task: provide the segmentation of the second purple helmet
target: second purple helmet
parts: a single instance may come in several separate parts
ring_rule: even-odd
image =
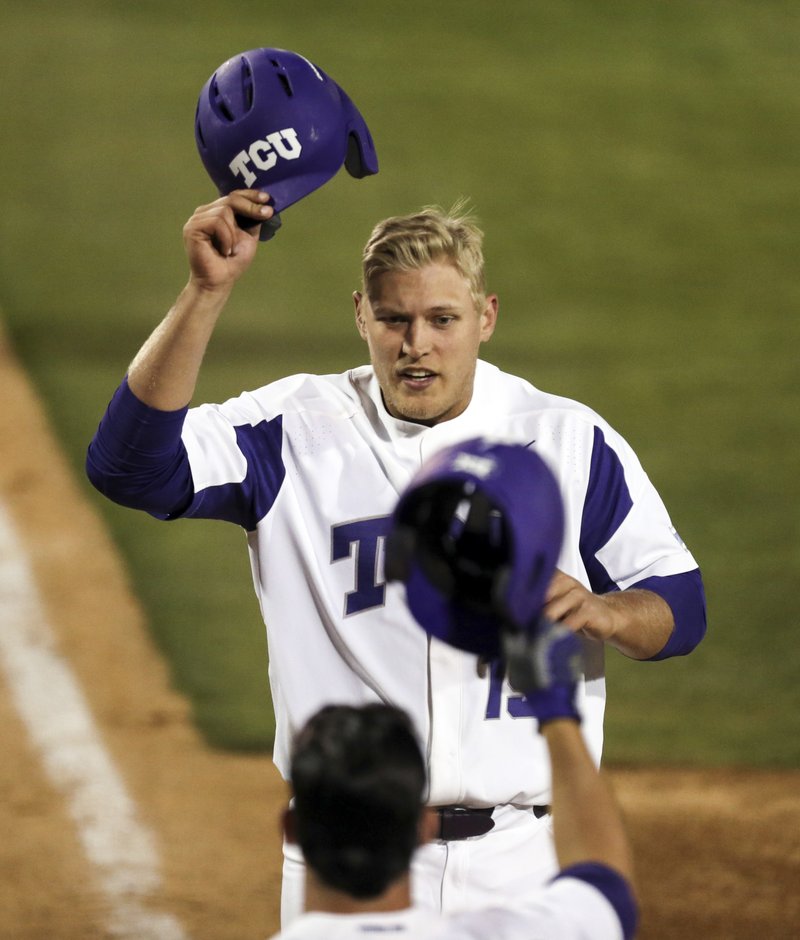
[[[274,48],[258,48],[235,55],[218,67],[203,86],[197,104],[194,135],[202,162],[222,196],[236,189],[257,189],[269,192],[276,215],[331,179],[343,165],[352,177],[359,178],[379,172],[373,141],[364,119],[343,89],[320,68],[296,52]],[[270,234],[262,230],[262,240]]]
[[[554,574],[563,539],[564,515],[562,500],[556,479],[538,454],[521,445],[494,443],[479,437],[445,449],[426,463],[403,493],[394,512],[386,549],[386,578],[405,583],[407,604],[412,614],[427,633],[463,650],[490,658],[500,656],[500,629],[523,630],[539,621],[546,591]]]

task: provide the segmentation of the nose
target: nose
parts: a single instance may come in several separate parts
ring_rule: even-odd
[[[413,321],[408,323],[404,336],[402,351],[403,355],[416,360],[422,358],[426,353],[430,351],[430,343],[428,326],[423,322]]]

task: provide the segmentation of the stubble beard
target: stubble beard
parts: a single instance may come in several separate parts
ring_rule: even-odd
[[[383,401],[387,411],[396,419],[431,426],[455,417],[465,409],[469,401],[469,396],[462,407],[457,409],[457,400],[446,400],[438,396],[431,398],[421,395],[405,394],[387,395],[386,391],[382,389]]]

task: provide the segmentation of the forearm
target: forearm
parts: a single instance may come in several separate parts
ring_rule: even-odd
[[[611,617],[612,630],[606,641],[628,657],[639,660],[649,659],[659,653],[667,643],[674,628],[673,613],[668,603],[656,593],[646,590],[631,589],[624,591],[601,595]]]
[[[189,404],[193,396],[203,358],[218,318],[230,293],[230,287],[211,291],[200,288],[191,279],[167,315],[140,349],[130,366],[128,373],[128,384],[135,396],[146,405],[164,411],[175,411]]]
[[[565,718],[548,721],[541,730],[549,750],[552,768],[552,796],[554,839],[559,864],[562,869],[583,862],[598,862],[611,867],[631,881],[633,874],[632,855],[618,806],[606,779],[596,768],[588,752],[578,724],[573,720]]]
[[[551,620],[562,623],[574,631],[611,645],[627,656],[636,659],[649,659],[659,653],[668,642],[675,624],[672,610],[667,601],[654,591],[637,588],[600,594],[595,594],[576,579],[557,570],[548,590],[543,613]]]
[[[189,282],[166,317],[145,343],[129,367],[128,384],[134,395],[147,406],[164,411],[175,411],[188,405],[194,393],[200,367],[216,322],[235,284],[252,262],[258,243],[260,224],[273,216],[267,193],[250,190],[238,190],[207,205],[198,207],[184,227],[183,236],[191,273]],[[252,226],[242,228],[236,218],[252,219]]]

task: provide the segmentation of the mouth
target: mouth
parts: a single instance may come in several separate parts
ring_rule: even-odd
[[[423,390],[429,387],[437,377],[437,373],[427,369],[411,368],[400,369],[397,373],[401,383],[408,388],[414,390]]]

